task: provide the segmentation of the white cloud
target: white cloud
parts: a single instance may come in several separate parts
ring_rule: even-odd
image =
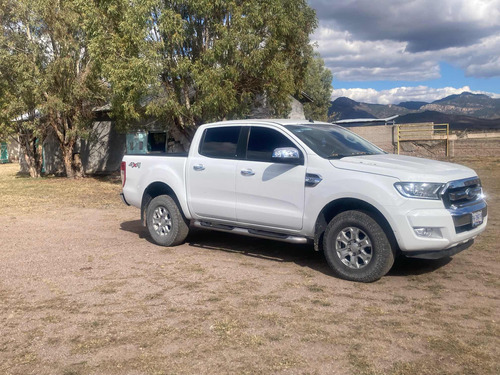
[[[422,53],[414,54],[406,52],[406,43],[388,40],[376,41],[366,41],[354,40],[351,34],[347,32],[340,32],[320,26],[312,38],[316,42],[318,51],[324,60],[326,65],[332,72],[335,79],[343,81],[404,80],[409,81],[426,80],[439,78],[439,64],[437,60],[431,57],[431,53]]]
[[[349,31],[359,40],[390,40],[407,42],[409,50],[415,51],[437,50],[454,46],[463,46],[472,44],[500,29],[500,0],[427,0],[411,1],[389,0],[311,0],[311,5],[316,8],[319,19],[322,24],[339,31]]]
[[[441,59],[453,62],[464,70],[466,75],[471,77],[486,78],[500,76],[500,35],[493,35],[493,36],[485,38],[478,43],[474,45],[462,48],[451,48],[441,51],[438,55]]]
[[[312,37],[327,67],[331,69],[335,79],[343,81],[401,80],[408,81],[419,81],[439,78],[439,63],[444,61],[462,68],[468,76],[486,78],[500,76],[500,0],[421,0],[417,1],[383,0],[338,0],[334,1],[320,0],[310,0],[312,6],[317,10],[320,26]]]
[[[370,88],[366,89],[357,88],[347,89],[334,89],[331,96],[332,100],[345,96],[355,101],[376,104],[398,104],[405,101],[418,101],[431,102],[445,97],[450,95],[459,94],[465,91],[477,94],[485,94],[495,98],[500,98],[500,94],[491,93],[476,91],[471,91],[470,87],[466,86],[459,88],[450,87],[438,88],[432,88],[425,86],[417,86],[413,87],[399,87],[387,90],[382,90],[378,91]]]

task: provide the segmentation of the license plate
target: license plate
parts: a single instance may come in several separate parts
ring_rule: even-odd
[[[472,227],[475,227],[481,224],[482,224],[483,220],[482,209],[481,211],[473,212],[472,215]]]

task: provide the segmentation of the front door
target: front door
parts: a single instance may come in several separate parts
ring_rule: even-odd
[[[300,230],[302,226],[304,208],[305,182],[306,169],[304,165],[274,163],[271,158],[274,149],[282,147],[294,147],[300,150],[286,135],[272,128],[257,126],[251,126],[245,160],[238,161],[236,169],[236,214],[238,222],[245,224],[258,224],[276,228]]]

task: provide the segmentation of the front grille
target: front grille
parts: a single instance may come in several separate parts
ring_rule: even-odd
[[[487,215],[487,206],[484,200],[480,178],[472,178],[454,181],[447,183],[441,194],[444,204],[452,216],[454,222],[455,230],[457,234],[469,231],[481,224],[481,222],[473,223],[473,217],[475,213],[477,216],[480,210],[483,220]]]
[[[454,209],[468,206],[480,199],[482,199],[482,189],[480,179],[476,178],[454,181],[447,184],[442,194],[443,201],[446,208],[452,208]]]

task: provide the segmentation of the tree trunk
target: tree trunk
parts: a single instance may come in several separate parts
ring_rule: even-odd
[[[42,148],[43,140],[37,138],[30,134],[19,134],[19,142],[28,170],[30,177],[34,178],[38,178],[41,176],[42,162]]]
[[[70,178],[74,178],[75,176],[73,172],[72,161],[72,148],[70,149],[64,145],[65,146],[61,146],[63,155],[63,162],[65,167],[66,177]]]
[[[80,153],[74,153],[73,156],[73,169],[75,176],[75,177],[80,178],[84,177],[83,165],[82,164]]]
[[[168,129],[169,133],[169,137],[174,139],[176,143],[182,147],[183,151],[188,151],[189,149],[192,138],[189,133],[179,126],[173,125]]]
[[[64,166],[65,166],[66,177],[71,178],[80,178],[84,176],[83,168],[81,160],[80,154],[74,152],[74,146],[75,142],[74,141],[67,144],[61,145],[61,150],[62,150]]]

